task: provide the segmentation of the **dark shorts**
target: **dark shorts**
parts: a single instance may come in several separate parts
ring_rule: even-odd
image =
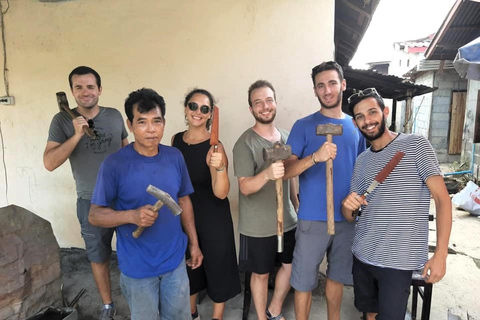
[[[294,229],[284,233],[284,249],[282,253],[277,253],[277,236],[263,237],[252,237],[240,234],[240,245],[239,270],[244,271],[253,272],[257,274],[266,274],[274,271],[277,261],[283,264],[291,264],[293,259],[293,252],[295,245],[295,229]]]
[[[404,320],[410,291],[410,287],[412,280],[412,271],[400,270],[395,269],[378,267],[363,263],[354,256],[353,261],[354,295],[355,295],[354,301],[356,308],[362,312],[377,313],[376,320]]]
[[[112,251],[111,242],[115,228],[105,228],[93,226],[89,223],[88,218],[91,203],[89,199],[77,198],[77,217],[80,223],[82,237],[84,240],[86,248],[87,256],[90,262],[98,263],[102,263],[109,259]]]
[[[351,251],[352,244],[355,231],[355,224],[344,221],[340,222],[335,222],[335,235],[328,235],[327,230],[327,222],[323,221],[316,221],[299,219],[297,223],[296,242],[292,267],[292,273],[290,283],[295,290],[305,292],[311,291],[317,287],[318,282],[319,267],[326,254],[328,264],[327,267],[327,277],[332,280],[347,285],[353,285],[352,272],[352,259],[353,255]]]

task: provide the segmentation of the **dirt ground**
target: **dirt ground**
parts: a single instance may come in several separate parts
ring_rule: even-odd
[[[453,210],[453,225],[449,248],[453,250],[447,261],[447,273],[442,281],[434,285],[431,315],[430,320],[440,320],[447,319],[448,309],[460,308],[468,312],[471,320],[480,320],[480,218],[470,215],[465,211]],[[87,290],[80,299],[77,308],[80,320],[94,320],[99,312],[100,304],[100,299],[93,280],[89,264],[84,249],[71,248],[73,249],[61,249],[61,262],[64,284],[64,297],[71,302],[83,287]],[[112,277],[112,291],[117,310],[116,320],[124,320],[129,319],[129,309],[119,287],[119,278],[118,265],[115,254],[111,261]],[[227,303],[224,320],[237,320],[241,319],[243,303],[243,295],[242,293]],[[353,291],[351,287],[345,289],[342,312],[342,319],[352,320],[359,319],[359,315],[353,308]],[[323,292],[323,288],[318,288],[314,293],[311,319],[326,319]],[[288,294],[284,313],[288,319],[294,319],[293,306],[293,294]],[[208,319],[203,314],[211,314],[211,304],[208,297],[198,306],[203,318]],[[430,245],[435,246],[436,225],[434,220],[430,225]],[[255,318],[252,304],[250,319]],[[433,204],[430,212],[434,212]],[[245,278],[241,274],[241,279]]]

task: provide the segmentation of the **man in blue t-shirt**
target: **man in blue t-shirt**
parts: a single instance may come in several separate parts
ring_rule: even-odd
[[[132,319],[145,319],[184,320],[189,318],[189,286],[184,257],[188,239],[188,244],[191,257],[186,263],[194,269],[201,265],[203,257],[199,247],[194,221],[192,205],[189,196],[193,191],[184,159],[177,149],[160,144],[164,132],[165,122],[165,101],[154,90],[144,88],[131,93],[125,102],[125,109],[129,129],[135,137],[135,141],[121,150],[107,157],[100,167],[93,196],[89,219],[91,224],[106,227],[117,227],[117,248],[122,292],[129,304]],[[146,192],[149,183],[167,193],[181,206],[182,212],[180,216],[175,216],[165,205],[157,212],[152,211],[152,206],[158,199]],[[132,233],[138,226],[146,228],[138,239],[132,237]]]
[[[292,147],[292,155],[285,163],[286,169],[284,179],[299,176],[300,188],[300,203],[292,268],[291,284],[295,290],[295,311],[297,320],[307,320],[309,316],[312,296],[312,290],[318,285],[318,268],[326,253],[328,262],[326,289],[328,320],[340,319],[340,310],[344,284],[352,284],[352,260],[351,247],[354,234],[354,224],[345,221],[341,212],[341,202],[348,193],[351,176],[356,158],[365,148],[365,140],[352,122],[352,118],[342,112],[342,94],[346,87],[342,69],[334,60],[320,64],[312,69],[312,78],[315,93],[321,105],[320,110],[304,118],[300,119],[294,124],[287,142]],[[335,235],[327,235],[326,181],[326,164],[327,159],[333,159],[333,168]],[[343,135],[333,136],[333,143],[326,142],[326,136],[316,135],[316,129],[319,124],[343,125]]]

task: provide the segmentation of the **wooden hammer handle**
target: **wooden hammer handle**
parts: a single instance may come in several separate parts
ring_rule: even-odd
[[[138,238],[143,232],[145,228],[145,227],[138,226],[134,232],[133,231],[132,235],[134,238]],[[158,212],[161,208],[163,206],[163,202],[160,200],[158,200],[154,205],[151,210],[155,212]]]
[[[334,208],[333,185],[333,159],[329,158],[326,162],[326,191],[327,213],[327,231],[329,235],[335,235],[334,212]],[[327,134],[326,138],[327,142],[333,143],[332,134]]]
[[[66,111],[72,120],[78,117],[77,116],[67,105],[63,104],[59,104],[60,108],[65,111]],[[96,134],[94,133],[92,129],[90,129],[88,125],[84,125],[83,128],[84,132],[91,138],[96,138]]]
[[[279,253],[283,252],[283,241],[284,227],[283,210],[284,212],[283,203],[283,179],[277,179],[275,182],[276,191],[277,209],[277,238],[278,242],[277,251]]]
[[[94,133],[92,129],[90,129],[88,125],[84,125],[83,128],[83,130],[90,138],[95,139],[97,138],[96,134]],[[72,110],[68,108],[64,108],[65,112],[66,110],[68,114],[69,114],[73,121],[76,117]]]

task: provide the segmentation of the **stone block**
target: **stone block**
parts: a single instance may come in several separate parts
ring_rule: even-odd
[[[447,134],[448,130],[444,128],[432,128],[430,131],[430,138],[439,137],[443,137],[447,136]]]
[[[430,139],[431,144],[434,145],[440,145],[445,146],[447,143],[447,138],[445,137],[434,137]]]
[[[443,121],[448,123],[450,120],[450,114],[448,113],[442,113],[436,112],[432,114],[432,122],[439,121]]]
[[[435,129],[439,129],[447,131],[447,132],[443,133],[446,135],[446,134],[448,131],[449,126],[449,122],[448,121],[434,120],[433,122],[432,120],[431,126],[432,130]]]
[[[60,287],[62,280],[60,265],[59,247],[49,222],[22,208],[13,205],[0,209],[0,218],[2,222],[0,226],[0,266],[0,319],[24,319],[33,315],[50,305],[61,305],[61,292]]]

